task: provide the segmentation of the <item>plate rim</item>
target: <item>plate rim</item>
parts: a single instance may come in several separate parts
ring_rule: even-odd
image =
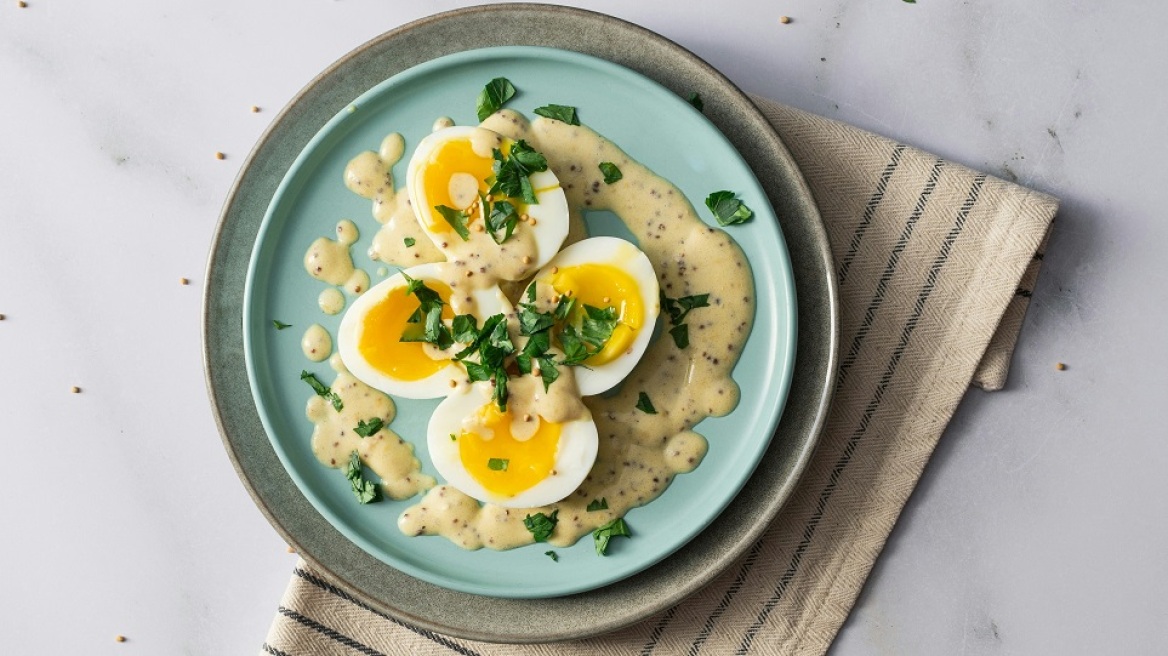
[[[587,637],[624,627],[673,605],[704,586],[760,537],[791,493],[813,452],[833,393],[838,336],[838,301],[827,235],[812,196],[787,149],[753,102],[724,76],[688,50],[646,28],[597,12],[561,6],[526,4],[501,4],[468,7],[429,16],[386,32],[352,50],[310,81],[277,115],[245,159],[220,212],[207,263],[203,313],[204,369],[213,414],[227,453],[254,502],[280,535],[290,542],[325,577],[358,600],[394,618],[428,629],[470,639],[498,642],[539,642]],[[798,208],[799,224],[780,224],[792,258],[798,303],[796,374],[777,433],[782,433],[790,422],[800,423],[794,430],[803,438],[789,463],[791,474],[774,489],[764,509],[767,522],[755,522],[739,533],[736,551],[716,554],[714,567],[690,566],[691,580],[675,582],[663,593],[632,610],[588,621],[541,627],[538,633],[531,630],[505,632],[454,623],[428,614],[399,608],[367,592],[300,547],[292,538],[298,519],[277,515],[249,475],[277,473],[262,469],[271,463],[256,459],[255,444],[240,440],[238,421],[238,381],[225,379],[213,361],[238,355],[234,344],[219,344],[215,338],[231,334],[232,279],[215,264],[244,253],[244,272],[254,239],[238,249],[232,239],[243,228],[235,218],[254,178],[263,175],[261,155],[281,155],[280,145],[273,145],[273,138],[304,112],[303,101],[336,85],[333,77],[351,62],[382,46],[444,23],[469,18],[521,18],[533,12],[543,17],[590,22],[591,26],[639,37],[716,86],[716,93],[728,96],[732,103],[705,112],[713,122],[744,122],[777,158],[761,161],[777,176],[774,182],[758,171],[758,144],[740,144],[723,126],[719,128],[749,163],[779,215],[781,204],[794,203]],[[678,91],[656,74],[574,44],[552,46],[588,54],[622,65]],[[584,598],[613,596],[604,589],[557,599],[552,609],[570,608]],[[796,199],[778,198],[776,188],[781,185],[796,192]],[[798,375],[801,367],[811,367],[815,379],[804,382]],[[493,602],[538,603],[550,601],[482,598]],[[253,416],[256,410],[245,379],[244,396]],[[666,564],[660,563],[626,581],[644,578]],[[525,41],[492,43],[486,45],[550,45]],[[715,526],[738,505],[736,501],[710,526]],[[340,564],[359,572],[361,563],[345,561]],[[797,419],[790,419],[794,403],[801,403]],[[799,290],[809,285],[818,294],[813,297]],[[478,596],[436,588],[457,597]],[[759,477],[755,474],[746,486],[751,488]],[[260,470],[246,471],[244,461]],[[815,325],[815,332],[806,328],[807,319]],[[775,449],[773,440],[764,463]],[[265,434],[261,443],[271,449]],[[242,324],[235,331],[242,340]],[[682,551],[701,539],[701,534]]]
[[[261,263],[262,241],[277,239],[287,226],[288,204],[295,204],[296,188],[318,168],[312,163],[320,154],[316,148],[329,152],[339,138],[354,128],[345,126],[353,114],[343,110],[322,126],[297,156],[278,185],[261,222],[249,262],[244,289],[243,324],[245,358],[252,395],[268,439],[299,490],[328,522],[349,540],[385,564],[429,583],[461,592],[512,599],[542,599],[567,596],[618,583],[666,559],[707,528],[735,498],[762,460],[779,423],[793,378],[798,328],[794,281],[789,254],[772,207],[756,208],[758,219],[771,223],[762,230],[771,230],[779,251],[760,277],[758,264],[752,264],[754,296],[781,310],[770,334],[761,334],[762,340],[773,340],[776,349],[785,356],[772,365],[773,382],[750,395],[761,398],[759,417],[749,432],[758,436],[741,451],[757,454],[727,482],[707,491],[716,501],[711,505],[696,497],[706,521],[673,532],[664,545],[644,540],[637,547],[651,551],[619,569],[607,571],[594,580],[570,577],[528,587],[511,585],[504,589],[497,585],[472,582],[436,568],[426,569],[393,554],[341,516],[309,482],[295,461],[273,415],[279,404],[265,398],[261,377],[269,378],[255,367],[256,350],[269,350],[267,321],[254,319],[267,302],[256,294],[256,285],[271,282],[271,273],[256,281],[260,268],[271,268],[271,248],[267,264]],[[566,70],[588,69],[602,71],[607,79],[643,88],[646,94],[663,95],[680,107],[692,112],[685,100],[653,80],[626,67],[594,55],[544,46],[507,45],[468,49],[432,59],[394,74],[351,101],[351,108],[380,104],[384,95],[401,93],[422,80],[486,60],[550,61]],[[744,181],[739,193],[765,194],[764,187],[746,161],[719,128],[705,121],[703,127],[745,168],[751,182]],[[752,312],[755,332],[759,331],[759,312]],[[714,440],[732,437],[702,430]],[[762,292],[769,286],[774,293]]]

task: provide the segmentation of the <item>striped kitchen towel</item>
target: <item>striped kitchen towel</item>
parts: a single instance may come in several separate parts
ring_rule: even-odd
[[[764,100],[757,101],[796,159],[820,208],[831,243],[840,290],[839,370],[834,400],[820,444],[797,489],[764,537],[708,587],[670,610],[619,632],[588,640],[547,645],[499,645],[462,640],[407,627],[362,605],[299,562],[263,648],[263,654],[372,654],[591,655],[602,654],[824,654],[840,628],[954,410],[971,384],[990,391],[1001,389],[1041,261],[1044,241],[1058,204],[1054,198],[962,167],[862,130]]]

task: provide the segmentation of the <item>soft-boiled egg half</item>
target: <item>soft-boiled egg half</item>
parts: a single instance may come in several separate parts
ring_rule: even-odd
[[[659,285],[651,263],[646,255],[630,242],[612,237],[596,237],[583,240],[565,248],[534,277],[541,294],[547,294],[545,284],[553,290],[553,301],[566,294],[577,300],[567,321],[578,324],[583,320],[586,305],[602,309],[614,307],[619,321],[602,349],[589,357],[574,371],[581,395],[588,396],[601,393],[614,387],[631,372],[647,348],[660,310]]]
[[[536,416],[516,417],[510,408],[502,412],[492,398],[492,389],[489,383],[477,383],[455,391],[436,408],[428,427],[428,449],[435,468],[452,486],[478,500],[512,508],[526,508],[544,506],[569,496],[584,481],[595,461],[598,449],[598,435],[595,423],[586,410],[583,418],[565,423],[555,423]]]
[[[427,344],[400,341],[411,316],[421,305],[415,295],[408,293],[408,283],[402,274],[398,273],[377,284],[355,300],[344,315],[337,333],[338,351],[346,368],[359,380],[386,393],[412,399],[436,398],[446,395],[451,389],[450,380],[465,381],[465,371],[451,359]],[[435,291],[445,304],[442,309],[442,319],[448,323],[456,314],[452,306],[450,286],[443,282],[446,263],[433,263],[410,268],[403,272],[411,278],[423,281],[427,287]],[[512,312],[512,306],[497,286],[467,292],[473,302],[473,313],[481,320],[496,314]]]
[[[448,256],[455,255],[464,241],[436,207],[443,206],[460,211],[470,211],[469,224],[474,229],[476,222],[484,222],[481,204],[475,205],[482,195],[486,195],[494,177],[494,151],[499,150],[505,158],[509,155],[513,141],[488,129],[468,126],[454,126],[435,131],[421,140],[408,165],[407,172],[407,189],[417,219],[422,229],[442,252]],[[517,212],[529,218],[516,226],[516,233],[529,232],[534,242],[536,251],[527,273],[545,264],[557,253],[568,232],[568,209],[566,197],[555,174],[550,169],[529,175],[537,204],[525,204],[516,198],[505,199],[516,206]],[[471,231],[471,239],[489,239],[484,232]]]

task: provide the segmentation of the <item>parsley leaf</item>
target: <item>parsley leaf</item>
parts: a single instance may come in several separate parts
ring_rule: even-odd
[[[631,537],[631,534],[623,518],[618,518],[594,530],[593,532],[594,544],[597,554],[601,556],[605,556],[611,538],[620,536]]]
[[[705,307],[709,307],[709,294],[692,295],[674,299],[667,297],[662,290],[660,296],[661,305],[668,315],[673,326],[669,332],[678,348],[683,349],[689,345],[688,326],[682,322],[691,310]]]
[[[565,321],[574,307],[575,303],[575,298],[566,295],[562,295],[556,307],[553,312],[554,317],[556,321]]]
[[[593,512],[601,510],[607,510],[608,506],[606,498],[601,498],[592,500],[588,505],[586,509],[589,512]]]
[[[367,504],[378,500],[380,489],[375,483],[364,478],[362,469],[362,465],[358,451],[354,450],[351,454],[346,470],[346,478],[350,481],[353,494],[361,504]]]
[[[557,516],[559,510],[553,510],[550,516],[543,513],[538,513],[534,515],[527,515],[524,519],[524,524],[528,531],[532,533],[535,542],[545,542],[553,531],[558,521]]]
[[[509,459],[490,458],[488,461],[488,468],[493,471],[507,471],[509,463]]]
[[[616,308],[610,307],[602,309],[587,305],[584,305],[586,316],[581,327],[581,335],[583,340],[594,347],[598,351],[602,349],[611,336],[617,322]]]
[[[507,78],[499,77],[490,81],[479,94],[476,107],[476,113],[480,122],[499,110],[503,105],[515,95],[516,89]]]
[[[501,366],[496,368],[493,377],[493,381],[495,385],[493,399],[496,403],[500,411],[504,412],[507,410],[508,388],[508,375],[505,368]],[[503,460],[504,465],[502,469],[506,470],[506,466],[507,460]]]
[[[273,320],[273,325],[276,330],[282,330],[292,326],[291,324],[287,324],[277,320]]]
[[[559,335],[559,342],[566,358],[560,363],[570,366],[574,366],[582,364],[593,353],[589,352],[573,325],[567,323]]]
[[[736,198],[734,192],[724,190],[711,193],[704,202],[714,215],[719,225],[725,226],[743,223],[751,219],[754,214],[746,205]]]
[[[658,414],[652,403],[648,395],[643,391],[638,394],[638,400],[635,406],[637,409],[647,414],[653,415]]]
[[[499,201],[494,203],[487,217],[486,223],[491,235],[495,242],[501,244],[511,237],[519,221],[519,214],[513,204],[507,201]],[[505,232],[501,238],[496,234],[500,231]]]
[[[603,175],[605,184],[612,184],[622,179],[623,175],[619,168],[611,162],[600,162],[599,168]]]
[[[517,198],[530,205],[539,203],[529,178],[529,174],[547,170],[546,158],[532,148],[522,139],[511,145],[509,153],[506,158],[498,148],[493,150],[493,169],[495,180],[488,191],[493,196],[500,194],[511,198]]]
[[[689,344],[688,329],[688,324],[680,324],[673,327],[669,330],[669,333],[673,339],[677,348],[682,349],[687,348]]]
[[[375,417],[367,421],[363,420],[359,420],[357,427],[354,430],[360,437],[368,437],[376,433],[384,427],[384,423],[382,419],[378,417]]]
[[[338,413],[343,409],[343,403],[339,396],[328,387],[319,381],[314,374],[307,371],[302,371],[300,379],[308,383],[315,393],[329,401]]]
[[[704,110],[704,104],[700,96],[697,92],[691,92],[686,100],[700,112]]]
[[[570,125],[580,125],[577,115],[577,111],[575,107],[555,104],[551,104],[537,108],[534,111],[537,115],[552,119],[561,121]]]
[[[456,316],[453,320],[452,329],[452,338],[458,342],[468,344],[474,343],[479,334],[476,316],[469,314]]]
[[[552,562],[558,562],[559,558],[555,551],[547,551],[543,553],[554,561]]]
[[[454,344],[451,332],[442,320],[442,309],[445,303],[436,291],[426,286],[423,280],[411,278],[404,270],[401,274],[407,283],[406,293],[413,294],[419,301],[419,307],[407,320],[407,325],[400,338],[404,342],[425,342],[433,344],[444,351]]]
[[[552,313],[541,313],[534,310],[534,306],[529,304],[525,304],[521,306],[519,317],[520,325],[520,333],[523,335],[533,335],[538,332],[544,331],[554,325],[555,320]]]
[[[542,154],[530,147],[525,140],[519,140],[513,144],[508,157],[509,160],[514,162],[528,173],[547,171],[547,166],[546,158]]]
[[[441,214],[443,218],[455,231],[460,236],[463,241],[468,241],[470,236],[468,227],[470,216],[466,211],[462,211],[442,205],[439,205],[434,208]]]
[[[413,237],[405,237],[403,240],[404,245],[408,248],[415,246],[416,241]]]
[[[560,376],[559,372],[553,359],[549,356],[538,357],[540,365],[540,374],[545,386],[545,392],[549,389],[551,384]]]

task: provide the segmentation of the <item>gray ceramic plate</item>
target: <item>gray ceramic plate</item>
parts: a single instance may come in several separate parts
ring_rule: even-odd
[[[208,383],[224,440],[244,482],[275,527],[320,571],[357,597],[388,614],[421,627],[474,639],[525,642],[576,638],[616,629],[668,607],[702,586],[753,543],[788,496],[811,451],[826,408],[834,365],[835,301],[827,243],[813,202],[787,151],[748,99],[715,71],[683,49],[647,31],[609,17],[571,9],[533,5],[497,5],[444,14],[403,27],[362,46],[317,78],[280,114],[246,162],[225,207],[209,263],[205,307],[205,336]],[[549,46],[598,56],[637,71],[679,94],[697,90],[706,101],[706,116],[728,137],[766,186],[790,250],[799,301],[799,343],[794,382],[780,427],[757,472],[734,503],[704,532],[665,561],[620,584],[572,596],[541,600],[500,599],[455,592],[417,580],[386,566],[341,536],[300,494],[265,437],[243,368],[241,317],[245,271],[262,216],[277,187],[299,152],[328,120],[360,94],[395,73],[452,52],[499,45]]]

